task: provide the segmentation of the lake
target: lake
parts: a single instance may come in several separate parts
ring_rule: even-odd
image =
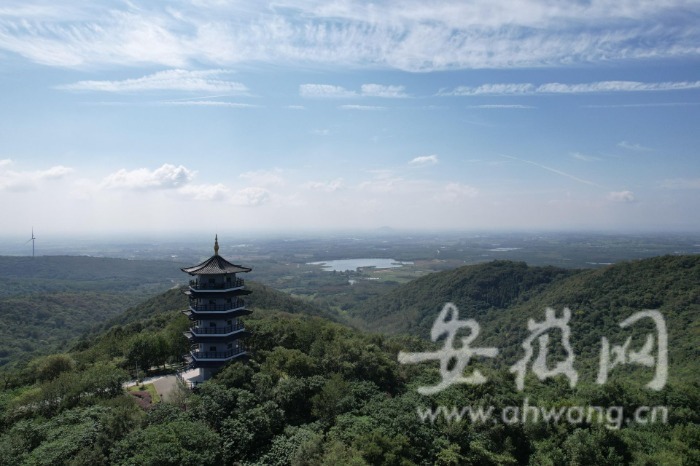
[[[389,268],[396,268],[408,264],[413,264],[413,262],[401,262],[391,259],[367,258],[361,259],[347,259],[313,262],[307,263],[313,265],[321,265],[324,270],[329,271],[357,271],[358,268],[367,267],[372,267],[380,269]]]

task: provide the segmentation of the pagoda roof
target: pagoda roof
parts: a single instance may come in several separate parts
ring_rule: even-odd
[[[183,271],[191,275],[215,275],[229,273],[234,273],[249,272],[253,269],[244,266],[233,264],[217,254],[215,254],[208,259],[197,265],[180,269]]]

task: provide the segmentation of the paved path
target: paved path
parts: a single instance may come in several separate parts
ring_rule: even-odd
[[[144,384],[152,383],[163,401],[170,401],[173,393],[177,386],[177,378],[175,374],[171,375],[148,377],[140,381],[133,380],[125,383],[123,387],[127,387]]]
[[[160,395],[162,400],[167,402],[171,401],[173,393],[177,388],[177,379],[176,375],[167,375],[169,376],[164,376],[152,382],[154,385],[158,394]]]

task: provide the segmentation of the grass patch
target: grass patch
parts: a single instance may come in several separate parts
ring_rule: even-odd
[[[151,396],[152,404],[160,402],[161,398],[157,391],[153,383],[147,383],[149,384],[136,385],[128,387],[127,391],[131,392],[142,391],[147,391]]]

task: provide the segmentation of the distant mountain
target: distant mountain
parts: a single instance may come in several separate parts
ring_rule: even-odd
[[[649,318],[627,329],[622,329],[619,324],[635,313],[647,309],[659,310],[664,317],[668,332],[669,376],[689,380],[696,378],[700,356],[700,255],[687,256],[666,256],[616,264],[600,269],[575,271],[546,267],[529,267],[523,263],[497,261],[429,275],[413,281],[369,302],[352,316],[374,331],[396,334],[405,333],[430,339],[430,330],[445,302],[454,302],[460,312],[460,319],[474,318],[482,328],[474,345],[499,347],[499,361],[511,365],[523,355],[522,343],[529,335],[528,320],[545,321],[545,308],[552,307],[560,317],[565,307],[571,308],[571,341],[580,371],[590,377],[598,367],[602,336],[617,345],[622,345],[628,336],[633,336],[631,348],[638,350],[643,346],[647,334],[655,330]],[[553,353],[562,354],[562,348],[554,346]],[[618,370],[625,372],[633,370],[632,366]],[[551,339],[561,341],[557,332]]]

